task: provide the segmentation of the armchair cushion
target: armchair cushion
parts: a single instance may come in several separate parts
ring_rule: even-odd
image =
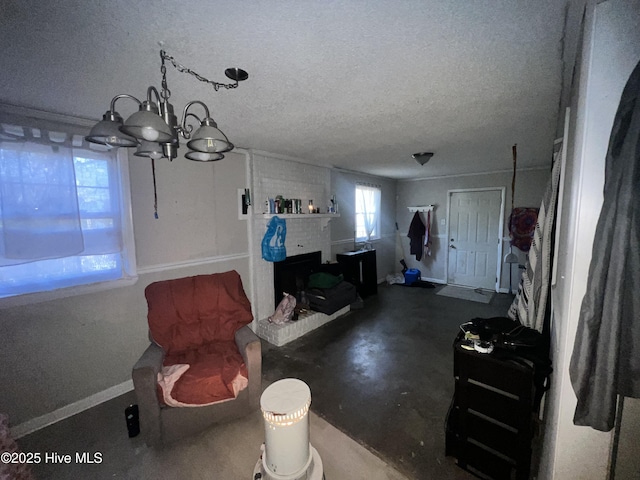
[[[233,271],[209,275],[201,275],[157,282],[148,285],[145,291],[148,307],[148,322],[152,338],[168,354],[178,353],[217,341],[234,341],[235,331],[251,322],[253,318],[249,301],[243,289],[239,274]]]
[[[236,271],[190,277],[152,283],[145,290],[148,306],[148,320],[151,337],[164,351],[163,366],[188,365],[188,368],[179,369],[178,378],[170,377],[171,382],[164,382],[163,374],[159,373],[159,382],[172,387],[168,397],[178,405],[206,405],[236,397],[239,391],[247,386],[248,371],[235,339],[236,331],[251,322],[252,316],[249,302],[244,292],[240,277]],[[163,392],[166,399],[168,392]]]
[[[173,405],[206,405],[236,397],[239,391],[246,387],[248,383],[248,374],[246,366],[235,342],[213,342],[196,349],[190,350],[180,354],[168,355],[163,362],[165,366],[188,365],[175,382],[170,392],[170,398],[174,400]],[[165,403],[167,399],[165,391]]]

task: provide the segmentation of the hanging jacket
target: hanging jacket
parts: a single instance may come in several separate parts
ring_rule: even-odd
[[[606,159],[603,203],[596,228],[586,293],[583,299],[569,371],[573,388],[578,399],[573,424],[590,426],[601,431],[610,431],[615,423],[617,395],[640,398],[640,295],[640,196],[637,191],[640,180],[640,63],[638,63],[624,88],[611,133]]]
[[[424,248],[423,241],[423,236],[425,235],[426,229],[419,212],[416,212],[411,222],[407,236],[410,240],[410,254],[415,255],[417,261],[421,260]]]

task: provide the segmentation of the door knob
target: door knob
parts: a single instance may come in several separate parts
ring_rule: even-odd
[[[449,247],[453,249],[457,249],[456,248],[453,244],[450,244]]]

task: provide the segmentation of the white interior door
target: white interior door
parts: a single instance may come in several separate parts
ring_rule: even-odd
[[[503,189],[477,190],[449,192],[449,216],[448,259],[447,280],[449,284],[495,290],[498,276],[498,251],[500,247],[500,236],[502,227],[501,216],[503,209]]]

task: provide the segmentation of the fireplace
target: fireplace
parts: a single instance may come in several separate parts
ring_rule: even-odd
[[[277,306],[283,297],[283,291],[297,297],[299,292],[303,291],[306,287],[309,275],[320,270],[321,266],[321,251],[308,253],[287,257],[284,261],[274,263],[274,294],[275,302],[274,306]]]
[[[284,292],[297,296],[307,288],[310,274],[318,272],[326,272],[337,276],[339,272],[339,264],[321,264],[322,250],[314,252],[291,256],[280,262],[273,263],[274,309],[275,309],[282,299]],[[319,311],[315,311],[311,308],[298,314],[297,320],[280,324],[271,323],[267,318],[261,318],[257,323],[257,335],[275,346],[282,346],[319,327],[349,312],[351,306],[348,304],[331,314],[326,314]]]

